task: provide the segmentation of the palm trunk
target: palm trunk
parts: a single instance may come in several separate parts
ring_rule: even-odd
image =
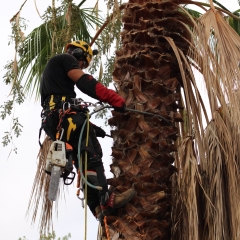
[[[115,216],[108,216],[107,222],[110,233],[110,239],[119,236],[113,239],[130,239],[134,240],[143,239],[171,239],[171,197],[172,187],[171,176],[177,170],[173,165],[177,148],[176,141],[178,134],[178,127],[174,126],[174,122],[181,122],[182,118],[179,112],[181,99],[180,88],[182,81],[178,62],[171,44],[172,38],[178,47],[185,54],[188,50],[190,38],[182,22],[189,22],[188,17],[179,11],[178,6],[170,2],[149,1],[131,0],[125,7],[123,18],[124,28],[122,35],[122,49],[117,51],[115,69],[113,73],[114,79],[118,86],[119,92],[126,100],[126,107],[160,115],[169,120],[173,125],[166,122],[157,117],[130,112],[123,114],[113,112],[113,116],[108,123],[116,128],[112,132],[114,143],[112,150],[113,162],[110,168],[115,177],[108,182],[114,190],[120,193],[133,186],[135,187],[137,193],[133,200],[117,212]],[[101,237],[106,240],[106,235]]]

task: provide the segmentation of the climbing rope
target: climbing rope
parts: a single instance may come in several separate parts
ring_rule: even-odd
[[[107,240],[110,240],[109,227],[108,229],[107,220],[107,216],[105,216],[104,219],[104,223],[107,237]]]
[[[81,166],[82,166],[82,157],[80,157],[78,158],[78,162],[80,173],[80,174],[85,183],[89,186],[93,188],[98,190],[102,190],[102,187],[100,186],[96,186],[92,184],[87,181],[87,178],[84,177]],[[83,124],[80,134],[78,144],[78,156],[81,156],[81,145],[83,133],[85,126],[88,120],[87,118]]]
[[[135,112],[137,113],[153,116],[155,116],[161,119],[167,123],[168,124],[172,126],[174,126],[174,125],[173,123],[162,116],[158,114],[146,112],[145,111],[141,111],[133,109],[125,108],[125,111]]]
[[[86,136],[86,147],[88,147],[89,137],[89,112],[87,112],[86,116],[87,116],[86,120],[85,120],[80,133],[78,145],[78,156],[80,156],[78,159],[78,163],[81,177],[84,181],[86,183],[84,191],[84,198],[82,199],[80,198],[82,201],[85,197],[85,212],[84,231],[84,240],[86,240],[87,234],[87,195],[87,185],[98,190],[102,190],[102,187],[93,185],[87,181],[87,151],[85,151],[85,167],[84,171],[86,176],[84,178],[84,175],[82,169],[82,160],[81,147],[83,132],[85,128],[85,126],[87,127]],[[77,194],[78,196],[80,193],[80,189],[78,189]],[[81,183],[81,180],[80,181]]]
[[[62,111],[60,108],[59,115],[59,122],[57,128],[57,129],[59,132],[62,128],[62,123],[64,118],[66,114],[71,114],[72,112],[70,108],[69,108],[65,110],[63,109]]]
[[[84,189],[85,195],[84,193],[85,197],[85,216],[84,227],[85,225],[84,230],[85,230],[84,233],[84,239],[86,240],[87,232],[87,185],[85,185],[85,191]],[[86,118],[87,124],[86,139],[86,147],[88,147],[89,135],[89,114],[87,111],[87,120]],[[85,174],[87,178],[87,151],[85,151]]]

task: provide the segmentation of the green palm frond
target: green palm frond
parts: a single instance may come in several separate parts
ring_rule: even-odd
[[[19,75],[18,80],[21,82],[25,77],[25,82],[24,87],[27,94],[31,90],[31,96],[35,90],[37,92],[39,87],[40,77],[51,53],[51,33],[48,28],[48,24],[42,24],[41,26],[35,29],[31,32],[23,43],[22,49],[21,47],[20,52],[21,57],[19,61]]]
[[[213,4],[214,3],[221,8],[229,12],[231,12],[231,11],[227,9],[227,8],[217,1],[215,0],[213,0]]]
[[[228,20],[229,24],[238,34],[239,36],[240,34],[240,21],[237,19],[230,16],[229,15]],[[216,5],[229,12],[232,12],[229,10],[224,6],[217,1],[215,0],[212,1],[216,4]],[[239,15],[240,9],[237,10],[231,13],[238,17],[240,17],[240,13]]]
[[[229,17],[229,24],[238,34],[239,36],[240,34],[240,21],[232,17]],[[235,11],[234,10],[233,14],[238,17],[240,17],[240,9],[239,9]]]
[[[89,8],[87,10],[87,8],[82,11],[83,9],[80,10],[78,14],[79,18],[79,24],[78,22],[79,27],[79,31],[75,33],[75,37],[78,39],[83,39],[88,42],[90,42],[92,38],[92,36],[90,36],[90,29],[94,29],[96,25],[100,27],[103,23],[103,21],[96,18],[95,10],[94,12],[93,9]]]
[[[22,45],[18,51],[20,56],[20,59],[18,63],[18,67],[19,71],[18,80],[21,84],[24,80],[23,84],[25,93],[30,95],[31,97],[36,94],[36,100],[39,96],[38,91],[39,89],[40,79],[45,66],[52,54],[52,39],[54,32],[53,26],[51,21],[47,21],[32,31],[23,42]],[[94,30],[94,26],[99,26],[102,24],[102,20],[95,12],[94,8],[86,8],[80,9],[78,6],[74,5],[72,7],[72,17],[70,29],[70,39],[67,39],[67,35],[66,33],[69,27],[67,22],[65,18],[65,14],[63,14],[57,18],[57,27],[58,38],[54,41],[55,45],[55,50],[54,54],[63,53],[66,43],[73,39],[83,39],[87,42],[90,42],[92,38],[90,32]]]
[[[78,7],[81,7],[86,1],[87,0],[82,0],[78,5]]]
[[[185,10],[195,19],[199,18],[202,14],[199,12],[195,10],[185,7]]]

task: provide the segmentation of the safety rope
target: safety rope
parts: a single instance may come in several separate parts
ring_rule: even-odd
[[[82,166],[82,158],[80,157],[78,159],[78,163],[80,171],[81,176],[85,183],[89,186],[93,188],[98,190],[102,190],[102,187],[100,186],[96,186],[92,184],[87,181],[87,177],[86,179],[83,174],[82,169],[80,166]],[[83,124],[80,134],[78,144],[78,156],[82,156],[81,155],[81,146],[83,131],[85,127],[87,120],[87,118]]]
[[[104,223],[107,237],[107,240],[110,240],[109,227],[108,229],[107,220],[107,216],[105,216],[104,219]]]
[[[78,156],[81,156],[79,157],[78,158],[78,163],[81,177],[84,181],[86,183],[84,192],[85,202],[85,213],[84,236],[84,240],[86,240],[87,230],[87,191],[87,185],[98,190],[102,190],[102,187],[93,185],[87,181],[87,176],[84,176],[82,169],[82,160],[81,147],[83,132],[85,128],[85,127],[87,123],[87,128],[86,143],[86,147],[88,147],[89,137],[89,114],[87,111],[87,117],[82,127],[79,138],[78,147]],[[84,172],[85,170],[85,175],[87,175],[87,151],[85,151],[85,167]],[[80,189],[78,189],[77,194],[78,196],[80,193]],[[82,200],[81,197],[80,199]]]
[[[62,129],[62,125],[63,119],[66,114],[68,114],[72,113],[70,108],[66,110],[60,110],[59,113],[59,122],[57,128],[58,132],[59,131]]]
[[[85,186],[85,195],[84,193],[85,197],[85,220],[84,224],[85,228],[83,229],[85,229],[84,234],[84,239],[86,240],[87,234],[87,183]],[[87,117],[86,121],[87,119],[87,124],[86,139],[86,147],[88,147],[89,137],[89,114],[87,111]],[[87,151],[85,151],[85,174],[87,178]]]
[[[143,111],[141,111],[133,109],[125,108],[125,112],[126,111],[134,112],[147,115],[154,116],[158,117],[163,120],[167,123],[172,126],[174,126],[174,125],[173,123],[162,116],[158,114],[151,113]]]
[[[82,162],[81,147],[83,132],[85,128],[85,127],[87,123],[87,128],[86,143],[86,147],[88,147],[89,137],[89,120],[90,116],[88,111],[87,113],[87,117],[83,124],[80,134],[78,144],[78,160],[79,172],[82,180],[86,183],[84,192],[85,201],[85,220],[84,227],[84,240],[86,240],[87,234],[87,185],[93,188],[98,190],[102,190],[102,187],[93,185],[87,181],[87,151],[85,151],[85,167],[84,172],[85,170],[85,177],[82,170]],[[81,188],[80,189],[80,184],[77,183],[77,187],[79,187],[78,191],[77,189],[77,197],[83,201],[84,199],[84,198],[82,199],[79,196]],[[108,236],[108,240],[110,240],[108,228],[107,223],[105,223],[106,229],[107,227]],[[78,179],[80,179],[79,175],[78,174]]]

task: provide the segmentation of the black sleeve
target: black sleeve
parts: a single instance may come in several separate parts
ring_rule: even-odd
[[[91,97],[96,99],[99,100],[99,99],[96,94],[96,90],[95,88],[97,83],[98,83],[95,78],[88,74],[83,74],[76,83],[76,85],[80,91],[81,90],[84,93]]]

